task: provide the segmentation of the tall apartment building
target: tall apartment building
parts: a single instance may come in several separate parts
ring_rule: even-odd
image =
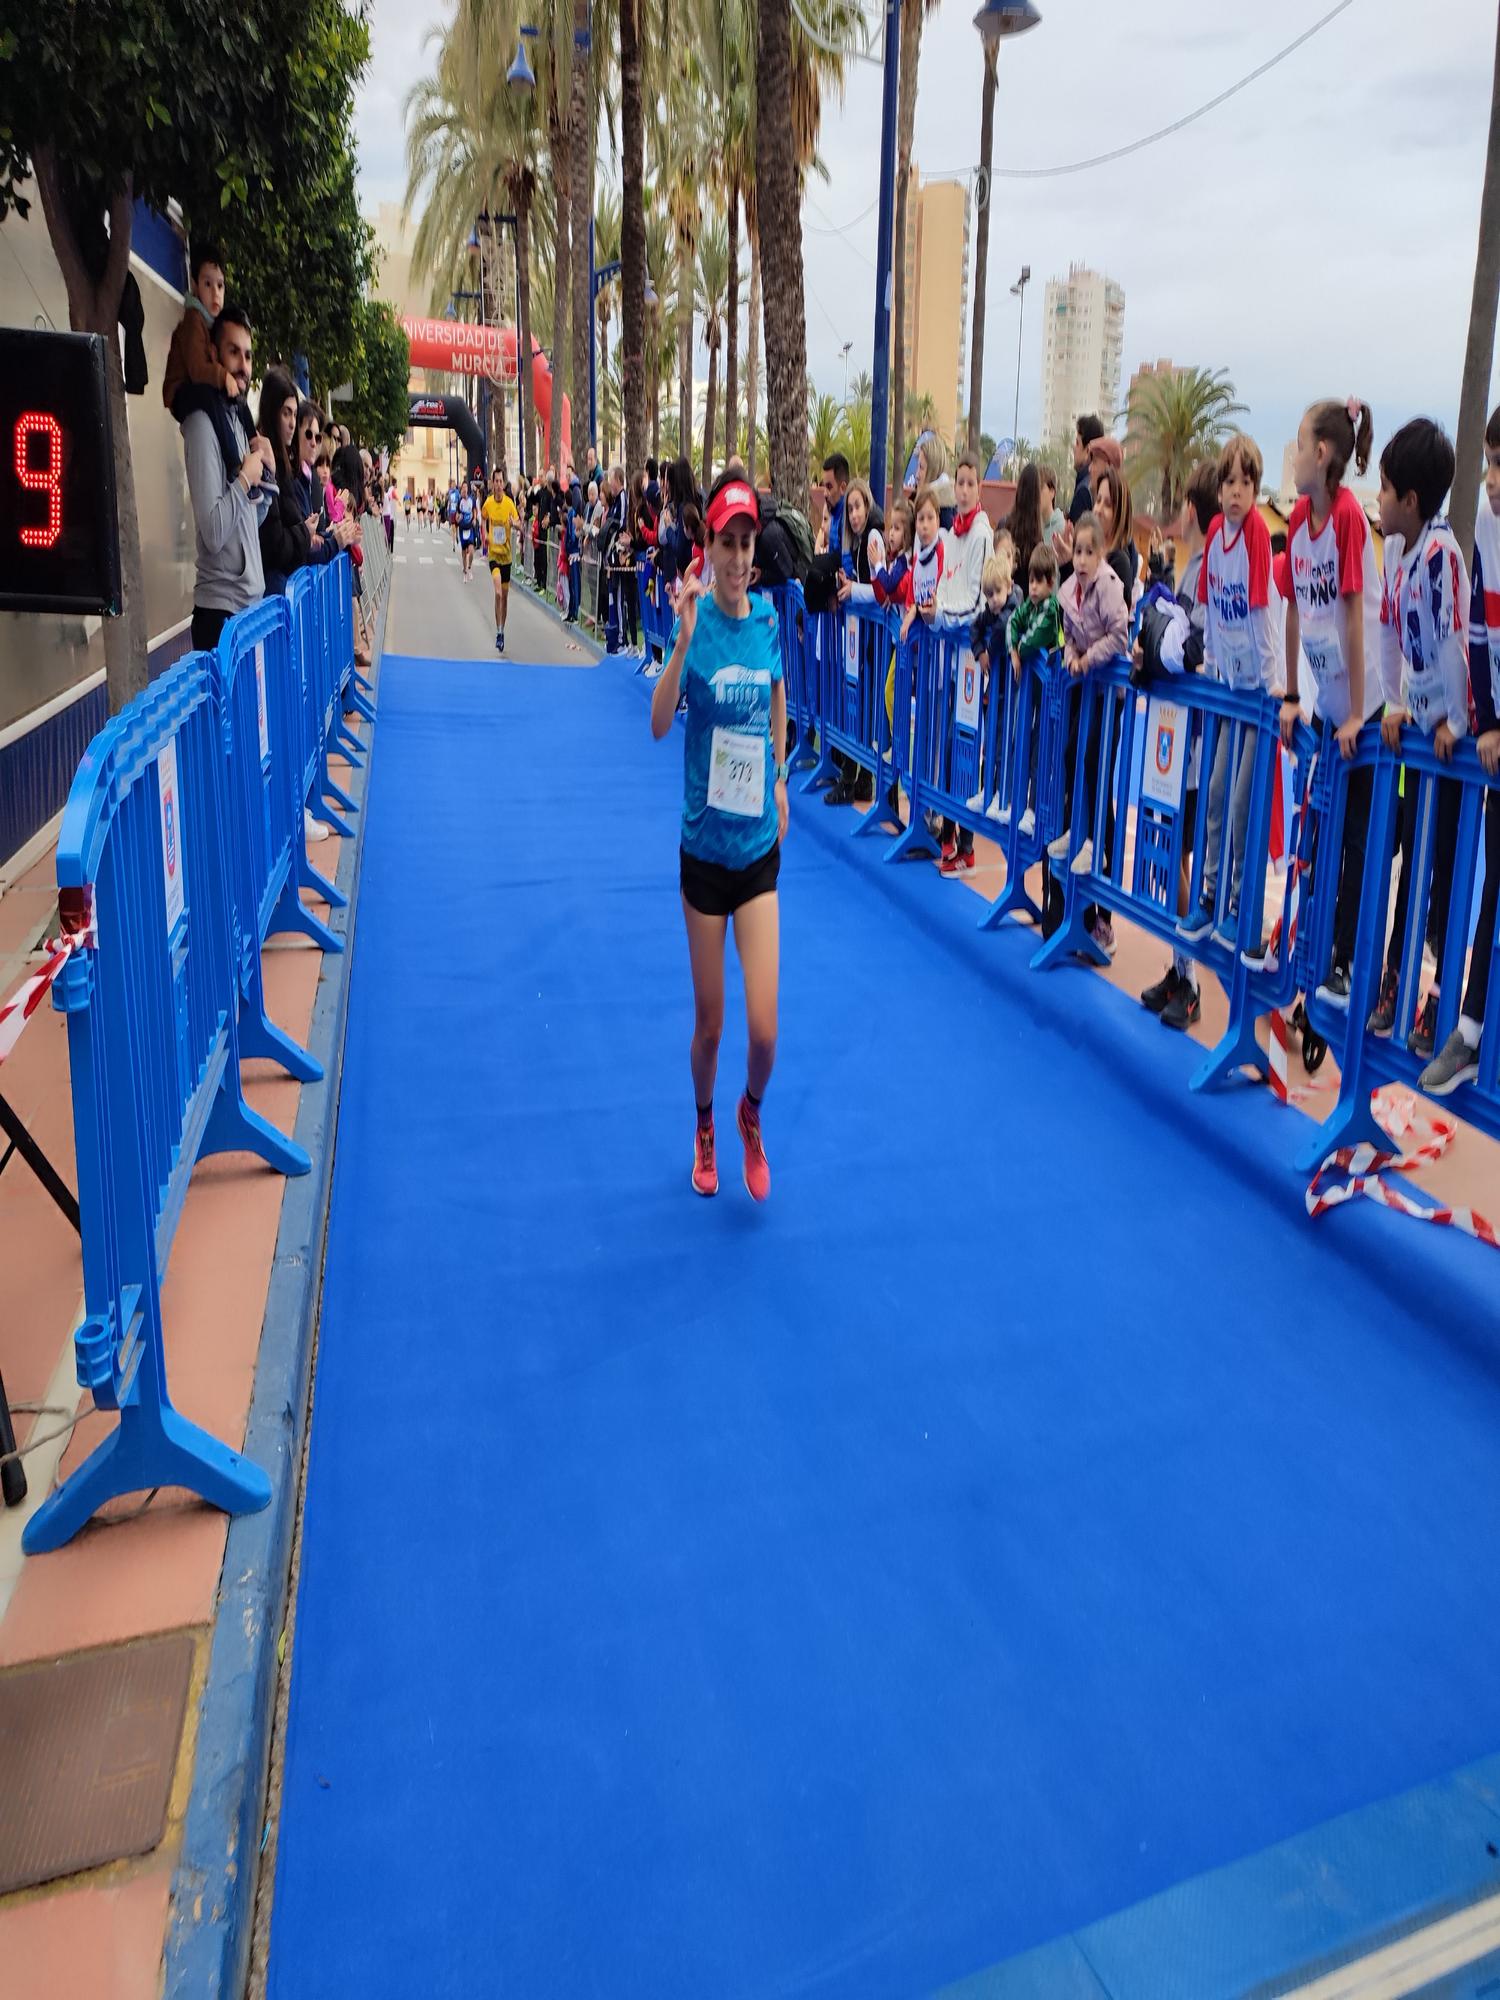
[[[908,393],[912,398],[931,397],[936,431],[950,442],[954,439],[966,395],[971,219],[968,184],[961,180],[920,182],[914,166],[909,177],[905,255],[905,341]]]
[[[1079,415],[1095,411],[1108,426],[1120,410],[1125,297],[1122,286],[1089,268],[1073,265],[1066,280],[1051,279],[1047,284],[1043,336],[1042,379],[1042,442],[1071,435]]]

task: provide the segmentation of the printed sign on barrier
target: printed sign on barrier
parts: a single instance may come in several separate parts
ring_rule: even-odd
[[[182,841],[181,802],[178,784],[175,738],[166,742],[157,757],[165,915],[168,938],[172,936],[183,916],[184,896],[182,873]]]
[[[851,615],[846,621],[845,634],[845,678],[850,683],[857,683],[859,676],[859,620]]]
[[[269,760],[270,752],[264,666],[264,644],[257,644],[255,648],[255,666],[258,713],[259,748],[262,764]]]
[[[982,675],[980,667],[971,654],[959,661],[955,716],[957,727],[970,734],[978,734],[982,687]]]
[[[1189,710],[1175,702],[1155,697],[1149,702],[1146,734],[1147,753],[1142,774],[1141,788],[1142,796],[1167,811],[1175,813],[1181,806],[1190,720]]]

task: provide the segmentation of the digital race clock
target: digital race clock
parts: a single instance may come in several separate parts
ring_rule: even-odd
[[[0,328],[0,610],[113,613],[120,608],[120,574],[105,342],[101,336]]]

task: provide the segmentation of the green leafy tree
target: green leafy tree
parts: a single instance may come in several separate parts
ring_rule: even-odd
[[[849,459],[852,474],[866,478],[869,474],[872,425],[872,402],[868,396],[850,402],[844,409],[842,447]]]
[[[373,451],[396,451],[409,427],[410,344],[391,306],[381,301],[362,301],[353,323],[359,350],[352,374],[353,397],[347,408],[347,420],[353,437]]]
[[[252,312],[274,317],[276,298],[294,289],[332,311],[352,312],[357,294],[340,297],[325,272],[305,256],[302,231],[310,211],[336,194],[344,169],[355,82],[368,59],[368,29],[337,0],[243,0],[230,28],[209,0],[94,0],[87,6],[18,8],[0,35],[0,217],[30,215],[32,182],[67,292],[70,327],[105,337],[121,562],[121,615],[104,624],[110,708],[117,710],[146,684],[147,654],[139,521],[116,325],[129,262],[135,198],[164,210],[171,199],[248,261],[249,244],[281,240],[280,287],[249,303]],[[233,51],[253,51],[244,61],[226,55],[226,36]]]
[[[1200,459],[1215,455],[1243,411],[1225,371],[1184,368],[1144,377],[1137,385],[1127,413],[1126,467],[1132,486],[1141,492],[1153,479],[1159,483],[1161,516],[1168,519],[1180,505],[1192,468]]]
[[[810,389],[808,411],[809,469],[813,481],[819,478],[824,458],[843,445],[844,413],[835,396],[825,393],[813,393]]]

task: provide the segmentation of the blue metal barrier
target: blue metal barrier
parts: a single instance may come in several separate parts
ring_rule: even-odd
[[[321,1065],[270,1019],[266,1009],[261,960],[262,943],[274,932],[298,930],[326,951],[342,951],[342,941],[301,904],[293,869],[293,850],[304,845],[298,676],[291,660],[291,614],[285,598],[273,597],[229,620],[224,629],[217,652],[225,730],[230,865],[234,887],[232,902],[237,967],[241,993],[240,1046],[242,1056],[269,1056],[300,1081],[315,1081],[322,1073]]]
[[[261,1470],[175,1412],[167,1391],[159,1289],[193,1167],[202,1156],[250,1151],[284,1174],[308,1172],[308,1155],[247,1106],[241,1089],[233,878],[225,835],[227,788],[219,670],[213,655],[195,652],[174,665],[97,735],[78,767],[64,812],[57,853],[60,906],[66,928],[87,938],[57,980],[53,1004],[67,1016],[85,1281],[85,1317],[76,1334],[78,1377],[99,1408],[120,1411],[120,1423],[31,1518],[22,1542],[29,1554],[60,1547],[102,1504],[127,1492],[182,1485],[227,1512],[253,1511],[269,1500],[269,1484]]]
[[[1272,781],[1279,752],[1279,703],[1269,695],[1238,693],[1200,675],[1166,676],[1142,690],[1132,682],[1129,661],[1122,657],[1081,677],[1068,859],[1051,864],[1064,884],[1064,922],[1032,960],[1037,969],[1049,969],[1075,953],[1103,965],[1107,960],[1084,924],[1087,907],[1100,904],[1200,961],[1220,979],[1230,1004],[1227,1032],[1190,1081],[1195,1090],[1222,1083],[1243,1066],[1268,1073],[1268,1058],[1259,1043],[1255,1023],[1271,1009],[1290,1005],[1298,988],[1290,949],[1265,959],[1263,924]],[[1210,794],[1209,778],[1223,731],[1229,773],[1250,757],[1249,801],[1237,911],[1232,903],[1232,803],[1225,799],[1212,933],[1189,943],[1178,931],[1178,898],[1184,839],[1186,761],[1194,729],[1201,730],[1202,755],[1195,810],[1188,904],[1193,911],[1203,899]],[[1089,797],[1087,745],[1094,730],[1100,747],[1097,792]],[[1290,903],[1297,871],[1288,870],[1281,934],[1290,935]],[[1295,778],[1300,795],[1311,759],[1298,757]],[[1091,862],[1077,873],[1071,864],[1089,841]],[[1127,875],[1126,856],[1134,807],[1134,849]]]
[[[636,559],[639,622],[644,657],[641,671],[647,671],[652,664],[659,668],[665,662],[673,619],[665,587],[652,561],[645,557]]]
[[[887,858],[897,859],[919,847],[936,853],[936,844],[926,825],[927,814],[938,814],[973,833],[994,834],[994,823],[985,821],[987,800],[1004,786],[1005,711],[1014,694],[1008,669],[985,676],[971,650],[968,624],[946,621],[929,624],[918,620],[903,651],[910,655],[910,685],[915,704],[909,783],[912,805],[909,823]],[[902,714],[898,691],[896,713]]]
[[[1078,696],[1077,680],[1066,671],[1059,652],[1036,656],[1024,663],[1018,678],[1012,674],[1006,694],[995,803],[1006,864],[1005,887],[981,921],[981,928],[994,928],[1016,914],[1040,923],[1043,913],[1026,886],[1027,873],[1039,862],[1046,867],[1046,846],[1062,832],[1065,816],[1065,765],[1070,705]]]
[[[316,571],[304,570],[293,576],[285,596],[291,625],[291,648],[298,712],[297,748],[299,796],[307,813],[346,838],[353,832],[322,799],[320,781],[326,758],[324,718],[321,703],[323,669],[321,663],[320,598]],[[293,866],[297,885],[311,889],[332,908],[346,907],[347,897],[307,861],[305,842],[294,841]]]
[[[1423,960],[1436,861],[1439,787],[1456,787],[1456,829],[1434,1047],[1440,1050],[1460,1015],[1486,803],[1500,792],[1500,780],[1486,777],[1472,739],[1457,744],[1450,763],[1440,762],[1430,740],[1409,725],[1402,730],[1400,752],[1387,750],[1375,724],[1362,730],[1353,759],[1345,760],[1326,735],[1309,809],[1316,854],[1311,914],[1299,937],[1299,969],[1310,1025],[1334,1050],[1342,1074],[1337,1106],[1298,1155],[1298,1166],[1315,1168],[1335,1149],[1367,1143],[1387,1152],[1391,1142],[1371,1111],[1371,1091],[1390,1081],[1416,1085],[1429,1057],[1415,1055],[1407,1045],[1422,998]],[[1368,772],[1371,795],[1347,1006],[1320,990],[1333,957],[1339,869],[1323,859],[1341,854],[1351,779]],[[1402,784],[1416,787],[1406,920],[1396,947],[1398,986],[1393,1030],[1383,1037],[1368,1026],[1388,954],[1392,867],[1398,862]],[[1500,1017],[1487,1008],[1476,1079],[1460,1085],[1449,1102],[1467,1122],[1500,1139]],[[1491,943],[1491,974],[1500,954]]]

